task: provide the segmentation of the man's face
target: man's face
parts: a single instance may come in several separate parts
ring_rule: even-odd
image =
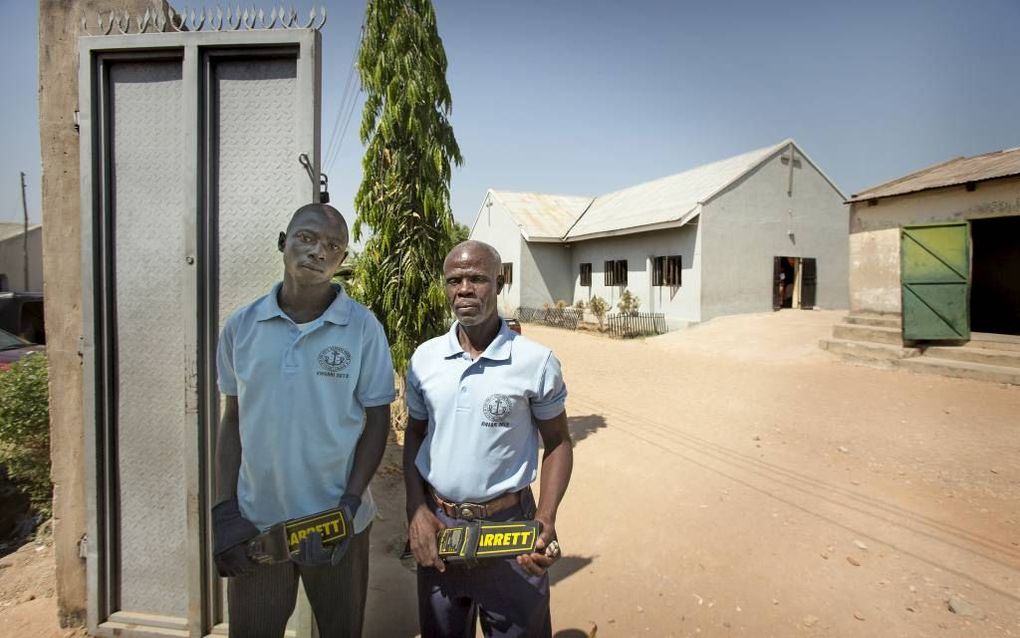
[[[279,247],[282,252],[286,272],[295,282],[304,285],[313,285],[328,282],[338,270],[347,253],[347,238],[345,229],[336,217],[323,211],[309,210],[298,214],[292,221],[287,233],[281,233],[279,240]]]
[[[465,326],[472,326],[481,324],[496,314],[497,296],[502,287],[502,278],[496,273],[498,267],[489,251],[476,247],[456,248],[447,258],[444,264],[445,289],[447,299],[458,321]]]

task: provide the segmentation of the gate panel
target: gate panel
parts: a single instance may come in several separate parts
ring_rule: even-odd
[[[184,180],[181,62],[122,62],[109,65],[109,89],[114,267],[114,281],[110,293],[115,299],[117,472],[116,487],[119,494],[119,609],[187,618],[187,564],[181,561],[187,540],[185,474],[185,415],[180,405],[185,393],[183,330],[166,328],[184,325],[181,278],[176,267],[183,253],[185,193],[179,186]]]
[[[968,221],[958,223],[903,227],[901,237],[901,267],[903,334],[904,340],[965,340],[970,338],[969,315],[970,255],[970,230]]]

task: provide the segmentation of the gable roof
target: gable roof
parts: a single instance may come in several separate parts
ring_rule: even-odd
[[[519,228],[527,241],[560,241],[574,222],[581,216],[592,201],[591,197],[566,196],[524,192],[499,191],[490,189],[487,194],[502,205]]]
[[[937,188],[1016,175],[1020,175],[1020,148],[1014,148],[968,157],[959,157],[931,166],[871,188],[850,197],[849,202],[861,201],[911,193]]]

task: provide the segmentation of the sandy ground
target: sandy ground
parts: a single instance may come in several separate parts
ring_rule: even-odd
[[[556,637],[612,636],[1020,636],[1020,388],[846,365],[816,347],[843,313],[786,311],[779,313],[725,318],[661,337],[626,342],[526,324],[525,334],[553,348],[561,359],[569,387],[568,412],[575,441],[575,470],[557,525],[566,556],[553,569],[553,617]],[[369,636],[416,636],[414,576],[396,560],[405,538],[398,448],[390,449],[373,487],[383,508],[375,525],[367,627]],[[0,604],[0,636],[58,636],[51,587],[43,579],[32,601],[21,587],[12,604]],[[49,551],[28,547],[0,562],[0,601],[6,601],[13,567],[1,566],[28,553],[40,570],[53,569]]]

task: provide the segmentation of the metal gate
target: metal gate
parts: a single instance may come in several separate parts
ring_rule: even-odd
[[[968,340],[970,336],[969,315],[970,259],[970,225],[964,222],[903,227],[901,234],[901,270],[903,339],[908,341],[923,340]]]
[[[161,33],[146,32],[150,18],[99,24],[106,33],[116,27],[120,34],[81,37],[79,82],[81,153],[84,401],[89,527],[86,545],[89,631],[99,635],[202,636],[225,631],[225,598],[211,561],[209,515],[213,493],[213,450],[220,407],[215,382],[214,352],[219,328],[232,310],[264,293],[283,273],[275,238],[298,206],[318,199],[320,66],[320,24],[296,29],[294,14],[273,13],[271,24],[246,13],[217,21],[211,16],[160,16],[151,20]],[[310,634],[310,617],[300,611],[291,624],[294,635]],[[298,162],[303,153],[311,160],[309,171]]]

